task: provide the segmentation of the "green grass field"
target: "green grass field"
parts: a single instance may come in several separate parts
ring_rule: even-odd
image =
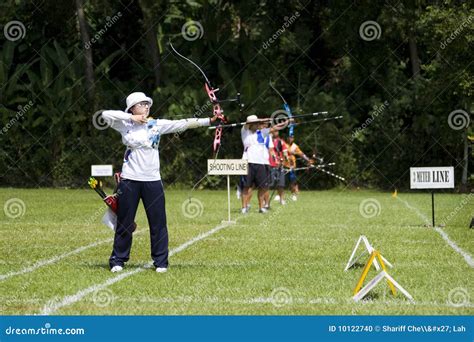
[[[474,269],[463,256],[452,248],[437,231],[425,226],[424,216],[431,220],[431,199],[429,194],[399,194],[396,199],[389,193],[362,191],[331,191],[303,192],[297,201],[282,207],[275,203],[270,213],[264,215],[256,213],[254,197],[252,212],[245,216],[239,213],[239,203],[232,193],[232,216],[238,223],[222,228],[194,243],[183,247],[186,242],[217,227],[226,216],[226,191],[193,191],[193,200],[202,202],[202,211],[195,219],[184,216],[182,204],[187,200],[189,191],[170,190],[166,192],[171,256],[169,273],[159,275],[152,269],[142,269],[150,260],[148,229],[144,212],[141,206],[136,219],[139,229],[134,238],[131,259],[123,273],[113,275],[108,269],[108,260],[111,250],[112,231],[100,222],[105,206],[92,190],[29,189],[0,189],[0,201],[5,206],[0,218],[1,239],[0,290],[1,315],[18,315],[49,313],[71,315],[139,314],[164,315],[204,314],[303,315],[371,314],[392,315],[431,314],[472,315],[474,311]],[[360,234],[366,235],[370,241],[395,267],[388,272],[417,300],[413,305],[399,293],[391,295],[385,282],[380,283],[364,302],[352,301],[352,292],[362,271],[362,265],[344,272],[344,268]],[[467,229],[473,209],[467,195],[439,194],[436,198],[437,222],[447,221],[443,230],[455,244],[470,256],[474,255],[474,229]],[[365,218],[359,210],[360,203],[369,198],[377,200],[377,216]],[[11,198],[21,199],[25,206],[16,212]],[[377,274],[372,267],[368,279]],[[125,278],[126,272],[136,270]]]

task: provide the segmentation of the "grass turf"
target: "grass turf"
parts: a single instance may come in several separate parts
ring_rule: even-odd
[[[266,215],[256,213],[254,198],[252,212],[245,216],[239,213],[239,203],[232,194],[232,217],[238,221],[170,257],[170,270],[165,274],[158,274],[151,269],[140,272],[86,296],[73,304],[62,307],[55,313],[68,315],[137,314],[237,314],[276,315],[285,314],[306,315],[365,314],[399,315],[444,314],[469,315],[474,313],[473,297],[474,269],[444,241],[439,233],[424,225],[431,220],[431,199],[428,193],[401,193],[395,198],[389,193],[365,191],[334,191],[302,192],[297,201],[282,207],[274,202],[272,210]],[[47,265],[0,280],[0,313],[4,315],[38,314],[47,305],[61,301],[64,297],[117,276],[108,271],[108,260],[111,250],[112,231],[99,223],[105,206],[91,190],[31,189],[5,189],[0,189],[0,204],[17,197],[25,204],[22,217],[10,218],[6,206],[0,219],[1,251],[0,275],[6,275],[33,266],[39,261],[63,256]],[[182,211],[188,200],[189,191],[169,190],[166,194],[170,245],[172,249],[217,226],[226,218],[226,191],[198,191],[191,193],[199,215],[194,218],[186,217]],[[363,302],[353,303],[352,292],[362,271],[361,265],[344,273],[344,267],[360,234],[366,235],[370,241],[395,267],[388,272],[416,299],[416,304],[410,304],[401,294],[391,295],[385,282],[381,282]],[[474,229],[467,229],[473,208],[467,195],[436,194],[437,222],[446,221],[443,229],[456,244],[470,255],[474,255]],[[130,262],[126,266],[126,271],[141,267],[150,261],[149,237],[145,213],[141,206],[136,217],[140,232],[135,234]],[[366,199],[374,199],[376,216],[364,218],[359,207]],[[369,205],[365,216],[373,215]],[[371,269],[368,280],[377,274]]]

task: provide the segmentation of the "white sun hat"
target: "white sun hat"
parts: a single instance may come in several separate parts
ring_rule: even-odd
[[[247,120],[245,120],[245,123],[251,123],[258,122],[261,120],[257,117],[259,116],[253,115],[249,115],[248,117],[247,115]]]
[[[131,94],[126,98],[126,102],[127,106],[125,110],[125,112],[129,112],[130,108],[137,104],[138,103],[142,102],[146,102],[150,103],[150,107],[152,106],[153,102],[153,100],[145,95],[143,92],[135,92]]]
[[[260,119],[255,115],[249,115],[251,116],[247,116],[246,120],[246,124],[257,123],[263,121]]]

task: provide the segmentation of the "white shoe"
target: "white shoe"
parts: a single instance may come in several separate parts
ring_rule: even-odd
[[[242,214],[247,214],[248,212],[248,208],[242,208],[241,211]]]
[[[111,272],[114,273],[120,272],[124,269],[122,268],[124,267],[117,265],[111,268]]]
[[[281,196],[277,195],[274,197],[274,201],[280,201],[280,197]]]
[[[261,208],[259,209],[259,213],[263,213],[264,214],[268,212],[268,210],[267,209],[263,207],[264,208]]]
[[[297,201],[297,196],[296,195],[292,195],[291,199],[294,201]]]
[[[157,267],[156,270],[157,273],[163,273],[167,272],[167,268],[165,267]]]
[[[281,200],[280,203],[282,205],[286,205],[286,201],[285,200]]]

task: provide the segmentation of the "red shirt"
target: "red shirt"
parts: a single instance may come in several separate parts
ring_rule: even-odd
[[[287,153],[288,147],[287,149],[287,145],[283,139],[279,138],[275,138],[273,141],[274,149],[274,153],[273,157],[270,153],[269,161],[271,167],[277,167],[280,165],[280,161],[283,161],[285,157],[283,156]]]

